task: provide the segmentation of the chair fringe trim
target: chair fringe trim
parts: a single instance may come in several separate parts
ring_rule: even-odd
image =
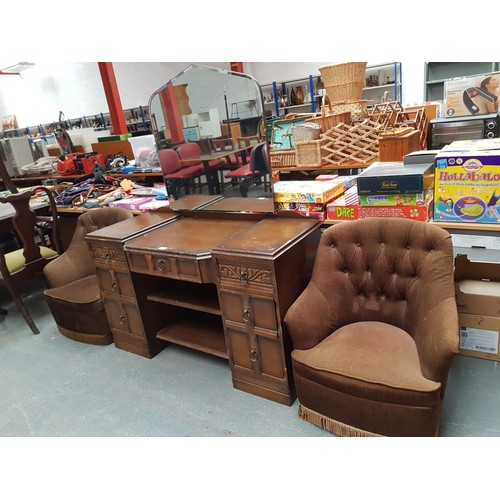
[[[298,416],[305,421],[313,424],[329,432],[342,437],[381,437],[381,435],[353,427],[347,424],[335,420],[309,409],[301,404],[299,402]]]

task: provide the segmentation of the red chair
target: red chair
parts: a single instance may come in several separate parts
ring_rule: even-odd
[[[267,159],[267,144],[263,142],[252,147],[250,162],[243,165],[239,168],[233,171],[228,172],[223,176],[230,179],[235,179],[239,180],[239,189],[242,197],[247,197],[249,188],[252,183],[261,184],[263,179],[264,185],[264,191],[268,191],[268,185],[267,176],[269,172],[269,167]]]
[[[224,159],[209,160],[207,163],[196,159],[191,162],[185,161],[182,162],[184,166],[201,166],[207,179],[210,194],[221,193],[221,184],[218,177],[218,173],[221,172],[221,179],[222,177],[222,172],[227,165]],[[181,143],[177,148],[177,152],[182,160],[186,160],[190,158],[198,158],[204,154],[199,144],[195,142]]]
[[[203,165],[200,163],[190,166],[184,166],[180,160],[179,155],[175,149],[163,149],[158,151],[158,155],[168,193],[173,195],[176,200],[179,196],[179,186],[181,183],[184,188],[186,195],[190,195],[190,186],[193,185],[193,191],[195,191],[196,186],[192,184],[198,180],[200,193],[202,189],[201,184],[201,177],[204,173]]]

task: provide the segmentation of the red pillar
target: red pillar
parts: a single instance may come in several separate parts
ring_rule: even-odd
[[[172,83],[169,83],[160,93],[163,110],[168,126],[170,132],[171,138],[174,143],[179,143],[184,141],[184,136],[182,128],[182,121],[176,102],[174,90]]]
[[[127,134],[128,130],[124,114],[114,72],[113,66],[111,62],[98,62],[99,69],[110,113],[112,126],[113,126],[113,134]]]
[[[231,71],[237,72],[244,73],[243,67],[243,63],[241,62],[230,62],[230,67]]]

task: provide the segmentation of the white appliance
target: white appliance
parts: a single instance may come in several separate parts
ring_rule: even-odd
[[[32,140],[33,149],[33,153],[35,160],[37,160],[44,157],[48,157],[49,155],[45,139],[41,138],[37,138]]]
[[[7,171],[10,176],[14,176],[19,175],[18,170],[21,167],[34,163],[34,157],[32,148],[28,136],[23,137],[0,139],[0,153],[5,164]]]

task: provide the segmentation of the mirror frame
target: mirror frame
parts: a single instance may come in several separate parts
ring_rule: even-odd
[[[256,98],[259,105],[262,124],[258,126],[263,128],[258,132],[264,134],[262,139],[267,145],[266,152],[269,169],[269,181],[271,192],[273,194],[272,183],[272,175],[270,153],[270,146],[268,138],[268,126],[266,117],[262,87],[254,77],[245,73],[236,72],[222,68],[211,67],[193,63],[189,65],[180,72],[174,76],[165,84],[153,92],[148,101],[148,111],[151,118],[151,127],[152,133],[156,136],[159,132],[156,117],[153,111],[152,106],[153,99],[157,96],[172,83],[191,70],[196,68],[200,68],[233,77],[244,78],[253,82],[258,90]],[[274,214],[275,210],[265,213]],[[231,122],[229,116],[225,117]]]

